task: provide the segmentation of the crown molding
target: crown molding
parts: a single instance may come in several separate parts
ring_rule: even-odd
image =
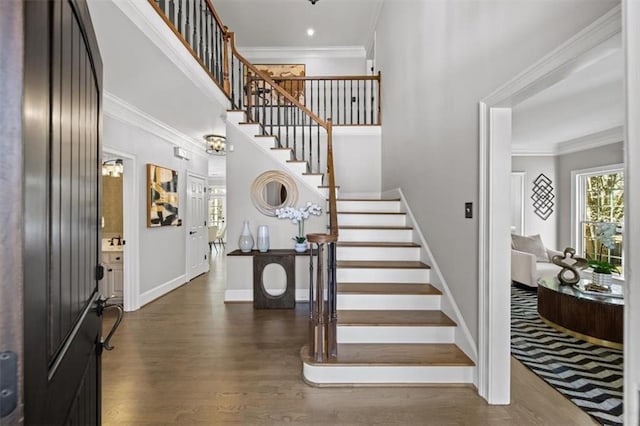
[[[104,90],[103,96],[104,106],[104,114],[115,119],[129,124],[139,128],[157,136],[162,140],[172,146],[178,146],[188,151],[193,155],[198,155],[204,158],[209,158],[202,141],[192,138],[148,114],[118,97]]]
[[[362,46],[342,46],[340,47],[237,47],[241,54],[249,59],[270,59],[279,58],[288,59],[293,57],[298,58],[353,58],[366,59],[366,49]]]
[[[563,142],[557,145],[556,151],[556,155],[562,155],[600,147],[623,141],[624,139],[624,128],[622,125],[580,137]]]
[[[624,141],[624,130],[623,126],[618,126],[600,131],[551,145],[543,145],[537,146],[533,144],[530,146],[520,147],[514,147],[512,151],[512,156],[558,156],[583,151],[608,145]]]

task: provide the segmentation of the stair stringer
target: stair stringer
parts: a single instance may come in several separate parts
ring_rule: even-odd
[[[414,242],[421,245],[421,260],[431,266],[431,272],[430,283],[442,292],[441,305],[441,310],[448,316],[458,324],[455,330],[455,343],[477,366],[478,358],[477,345],[473,338],[441,271],[425,238],[418,223],[417,223],[404,194],[401,188],[397,188],[383,193],[383,198],[388,198],[399,197],[403,210],[407,214],[406,221],[407,226],[413,227],[414,234]],[[473,382],[477,387],[478,382],[477,371],[477,367],[474,367]]]
[[[280,168],[285,168],[289,174],[295,177],[296,182],[305,186],[316,193],[323,198],[327,198],[327,192],[318,187],[323,184],[321,179],[317,186],[312,185],[309,181],[301,172],[281,158],[274,152],[270,148],[266,146],[265,142],[260,140],[265,138],[255,135],[251,135],[242,129],[242,124],[246,119],[245,113],[241,111],[228,111],[226,117],[227,125],[231,125],[239,130],[242,134],[246,136],[246,140],[262,151],[262,152],[276,163],[280,165]],[[259,126],[256,122],[255,126]]]

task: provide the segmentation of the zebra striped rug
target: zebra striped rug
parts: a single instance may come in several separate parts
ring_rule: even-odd
[[[537,313],[537,294],[535,290],[525,289],[512,285],[511,324],[511,349],[512,355],[584,411],[604,425],[622,425],[623,399],[623,351],[597,346],[577,339],[555,330],[542,322]]]

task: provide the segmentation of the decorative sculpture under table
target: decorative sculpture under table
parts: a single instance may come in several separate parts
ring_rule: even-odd
[[[551,258],[553,263],[563,268],[557,275],[557,277],[560,283],[566,285],[575,285],[580,281],[581,277],[578,269],[582,270],[588,265],[588,261],[583,258],[575,256],[575,249],[569,247],[565,248],[562,256],[558,255],[555,255]]]

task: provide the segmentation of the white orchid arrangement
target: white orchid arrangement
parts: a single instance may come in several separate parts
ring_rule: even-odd
[[[297,243],[304,243],[306,239],[304,232],[304,223],[311,215],[318,216],[321,214],[322,209],[316,204],[309,202],[307,202],[305,206],[299,208],[289,207],[276,209],[275,214],[280,219],[290,219],[292,223],[298,225],[298,235],[293,238]]]
[[[616,233],[616,225],[613,223],[601,222],[596,224],[595,229],[595,234],[594,236],[596,240],[600,245],[599,255],[599,259],[590,260],[589,265],[593,268],[595,272],[609,274],[614,271],[618,272],[618,268],[610,263],[604,260],[605,257],[603,252],[605,248],[610,250],[615,247],[615,242],[613,238]]]

